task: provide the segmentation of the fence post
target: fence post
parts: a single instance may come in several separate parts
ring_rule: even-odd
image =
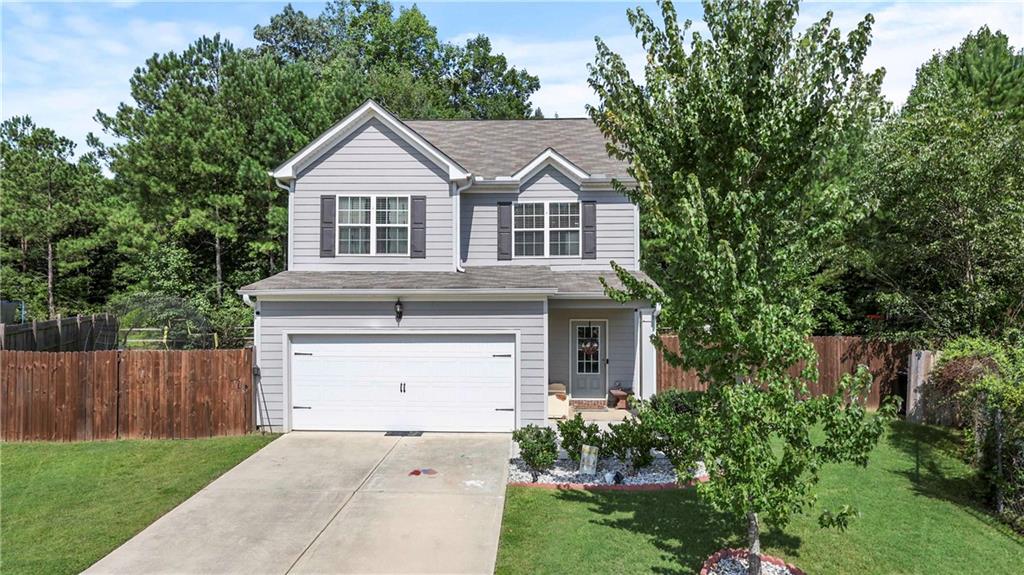
[[[996,480],[995,484],[996,490],[995,496],[996,510],[997,514],[1002,515],[1004,511],[1004,506],[1003,487],[1004,483],[1003,468],[1003,440],[1002,417],[1002,412],[1000,408],[996,406],[993,413],[993,422],[995,434]]]

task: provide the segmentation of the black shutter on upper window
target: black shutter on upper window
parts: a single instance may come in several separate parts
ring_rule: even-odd
[[[497,206],[497,260],[512,260],[512,206],[511,202],[499,202]]]
[[[410,219],[410,258],[417,258],[421,259],[426,257],[425,237],[426,217],[426,196],[411,196]]]
[[[337,231],[336,220],[336,196],[332,195],[322,195],[320,199],[320,258],[331,258],[335,257],[336,249],[336,235]]]
[[[592,201],[584,201],[581,206],[582,216],[582,234],[581,249],[582,259],[596,259],[596,202]]]

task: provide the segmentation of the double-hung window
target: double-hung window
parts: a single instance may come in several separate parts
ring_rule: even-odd
[[[338,242],[337,251],[339,255],[404,255],[409,253],[409,198],[405,196],[338,196],[337,201]]]
[[[532,202],[514,204],[513,222],[514,257],[578,257],[580,253],[580,204],[576,202]]]
[[[580,203],[573,202],[571,203],[549,203],[550,210],[549,219],[549,238],[548,243],[550,256],[580,256]]]

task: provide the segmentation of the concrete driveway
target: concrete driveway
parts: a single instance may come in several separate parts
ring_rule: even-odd
[[[493,573],[505,494],[510,438],[507,434],[425,434],[420,437],[398,437],[377,433],[292,433],[281,437],[234,468],[91,567],[85,573],[396,573]],[[409,475],[413,469],[433,468],[437,474]]]

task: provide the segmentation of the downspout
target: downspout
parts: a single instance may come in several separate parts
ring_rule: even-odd
[[[473,177],[471,173],[464,186],[459,186],[455,184],[454,193],[452,198],[453,206],[453,227],[454,247],[453,252],[455,271],[461,273],[465,273],[461,260],[461,192],[472,186]]]
[[[292,216],[293,212],[294,190],[294,180],[288,184],[283,183],[278,179],[274,177],[274,182],[280,189],[285,190],[288,194],[288,215],[286,248],[287,252],[285,256],[286,262],[286,269],[290,270],[293,269],[292,254],[293,251],[291,246],[293,238],[293,220]]]

